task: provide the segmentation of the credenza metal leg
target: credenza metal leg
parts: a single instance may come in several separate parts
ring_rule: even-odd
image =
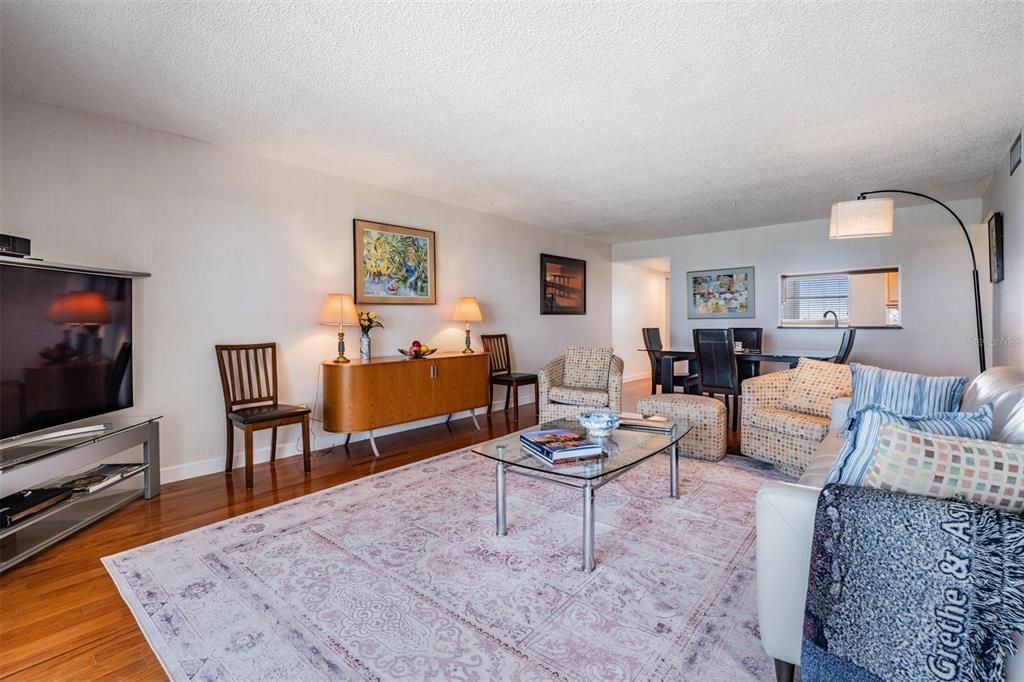
[[[345,447],[348,447],[352,435],[353,434],[350,433],[346,434],[346,438],[344,444]]]
[[[472,418],[476,430],[481,430],[480,424],[478,423],[475,412],[475,408],[470,408],[470,414]]]
[[[375,441],[373,430],[372,429],[368,431],[368,436],[370,441],[371,447],[375,457],[379,457],[380,454]]]

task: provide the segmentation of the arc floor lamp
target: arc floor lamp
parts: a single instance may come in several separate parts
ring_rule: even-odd
[[[894,200],[890,198],[867,199],[869,196],[881,194],[901,194],[914,196],[926,199],[937,204],[946,210],[958,223],[967,242],[971,257],[979,365],[982,372],[986,369],[985,345],[980,293],[979,276],[973,244],[965,225],[958,215],[947,205],[931,196],[917,192],[893,189],[886,189],[860,193],[856,200],[833,204],[831,214],[829,239],[837,239],[888,236],[893,233],[894,213]]]

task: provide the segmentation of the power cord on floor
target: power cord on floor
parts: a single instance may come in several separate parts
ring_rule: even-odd
[[[321,376],[322,370],[322,366],[318,363],[317,368],[316,383],[314,402],[311,410],[310,417],[311,424],[310,429],[310,449],[311,453],[317,451],[316,442],[317,437],[315,429],[312,428],[312,423],[323,423],[322,414],[318,419],[317,414],[317,409],[319,402]],[[301,430],[295,442],[295,448],[296,452],[301,452]]]

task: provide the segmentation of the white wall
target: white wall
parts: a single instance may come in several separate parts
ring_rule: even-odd
[[[656,271],[623,263],[612,263],[612,339],[615,353],[624,359],[624,381],[631,381],[650,377],[650,364],[647,354],[636,349],[643,347],[641,329],[645,327],[656,327],[661,329],[663,340],[667,332],[666,307],[666,273]]]
[[[973,298],[968,250],[961,232],[945,211],[933,205],[897,209],[895,235],[883,239],[828,240],[827,205],[822,208],[823,218],[818,220],[659,240],[613,245],[613,261],[623,261],[660,255],[671,256],[672,289],[671,326],[674,339],[690,339],[693,326],[763,326],[766,348],[817,349],[838,348],[842,331],[827,329],[778,329],[779,274],[796,274],[873,267],[897,266],[901,267],[903,330],[858,330],[852,361],[923,373],[974,375],[978,370]],[[755,318],[743,320],[688,320],[686,310],[686,271],[744,266],[755,266]],[[980,198],[949,203],[970,227],[976,250],[983,255],[988,245],[984,227],[976,224],[982,219]],[[991,327],[991,288],[982,276],[983,313],[987,326]]]
[[[314,403],[319,363],[334,356],[336,330],[316,324],[319,307],[325,293],[353,291],[352,219],[356,217],[437,231],[438,306],[375,306],[386,327],[373,334],[376,354],[390,354],[416,337],[444,350],[462,347],[462,326],[450,319],[457,296],[478,296],[486,321],[474,325],[473,332],[509,332],[516,369],[534,371],[569,345],[611,343],[610,249],[608,245],[254,156],[231,152],[201,142],[6,95],[2,103],[2,206],[0,231],[31,237],[33,253],[48,260],[153,272],[153,278],[139,282],[136,305],[136,414],[163,414],[162,455],[166,477],[177,478],[219,470],[224,455],[224,418],[213,344],[277,340],[284,401]],[[539,255],[541,251],[588,260],[587,316],[540,316],[539,311]],[[294,452],[295,429],[282,433],[281,451]],[[319,448],[340,440],[317,429]],[[349,333],[349,354],[358,354],[358,333]],[[257,439],[257,448],[269,449],[269,434]]]
[[[849,307],[849,318],[855,326],[885,326],[887,319],[886,300],[887,302],[886,274],[882,273],[853,274],[848,279]]]
[[[991,348],[994,364],[1024,367],[1024,164],[1018,167],[1013,176],[1009,176],[1009,152],[996,169],[993,177],[983,197],[983,219],[993,211],[1003,212],[1004,236],[1004,281],[992,285],[993,293],[994,323]],[[984,281],[988,279],[988,253],[984,250],[978,255],[985,265],[979,264]]]

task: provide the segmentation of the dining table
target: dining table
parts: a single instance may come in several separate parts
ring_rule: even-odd
[[[833,360],[836,356],[836,350],[808,349],[745,349],[734,351],[738,361],[743,362],[769,362],[787,364],[795,368],[801,357],[805,357],[817,360]],[[677,347],[654,351],[660,355],[662,386],[662,393],[673,393],[675,387],[673,382],[674,368],[675,363],[686,360],[690,363],[688,373],[692,374],[696,373],[696,354],[694,348]],[[637,349],[647,353],[649,349]]]

